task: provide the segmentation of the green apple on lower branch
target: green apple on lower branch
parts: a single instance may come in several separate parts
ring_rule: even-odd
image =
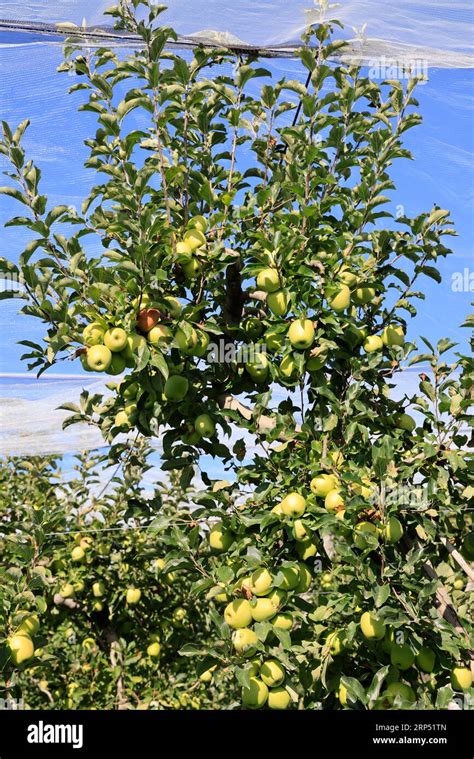
[[[386,629],[385,624],[378,619],[372,612],[365,612],[361,615],[360,622],[360,628],[365,638],[369,640],[380,640],[384,637]]]
[[[252,623],[253,619],[252,612],[252,608],[250,602],[246,599],[237,599],[228,604],[224,612],[224,618],[228,625],[234,629],[245,628]]]
[[[165,381],[164,392],[165,398],[171,401],[182,401],[187,395],[189,387],[189,381],[185,377],[178,375],[172,375]]]
[[[290,705],[291,699],[289,692],[283,687],[278,687],[269,689],[267,701],[268,706],[270,709],[281,710],[287,709]]]
[[[210,528],[209,539],[209,543],[212,550],[218,553],[225,552],[230,548],[234,540],[234,536],[232,532],[224,528],[224,527],[221,521]]]
[[[268,687],[263,681],[255,677],[250,677],[249,682],[249,687],[243,687],[242,692],[242,702],[245,707],[253,709],[262,708],[268,700]]]
[[[16,633],[7,639],[7,643],[13,663],[18,665],[33,657],[34,653],[34,646],[30,636],[24,633],[20,634]]]
[[[236,630],[232,637],[232,641],[234,648],[237,653],[247,657],[253,656],[255,652],[258,641],[258,637],[254,631],[247,627]]]
[[[470,670],[466,667],[454,667],[451,673],[451,683],[454,690],[459,691],[467,690],[471,688],[473,681],[472,675]]]

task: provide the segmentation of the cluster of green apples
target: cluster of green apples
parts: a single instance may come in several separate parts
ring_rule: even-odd
[[[17,611],[12,621],[12,626],[15,630],[7,639],[7,646],[10,656],[11,661],[17,666],[32,659],[36,653],[33,638],[39,632],[40,624],[38,614],[25,611]]]
[[[359,623],[362,634],[366,640],[380,642],[381,651],[390,657],[391,668],[389,676],[386,681],[387,685],[378,702],[378,708],[384,708],[387,703],[390,707],[394,704],[395,698],[410,705],[416,701],[416,694],[412,687],[406,682],[399,682],[400,673],[408,672],[411,668],[416,667],[419,672],[431,675],[437,669],[437,656],[431,647],[425,645],[414,648],[410,643],[405,641],[397,642],[397,636],[394,630],[384,624],[377,612],[367,611],[361,615]],[[451,669],[450,680],[452,688],[457,691],[468,690],[472,685],[472,676],[469,668],[456,665]]]
[[[291,492],[272,508],[272,512],[284,519],[290,520],[291,526],[291,533],[296,542],[296,547],[299,557],[304,561],[317,555],[318,549],[315,535],[304,518],[308,503],[307,498],[298,492]],[[353,543],[358,549],[363,550],[376,547],[372,538],[377,540],[382,539],[389,544],[394,544],[402,538],[404,532],[402,524],[396,516],[389,516],[384,523],[361,520],[355,526],[353,533]],[[336,518],[343,522],[346,514],[346,505],[339,477],[335,474],[322,472],[313,477],[310,484],[311,493],[322,500],[327,511],[335,513]],[[371,496],[374,487],[368,478],[364,478],[363,484],[353,483],[354,492],[367,498]],[[340,452],[336,452],[333,457],[339,464],[342,459]]]
[[[184,234],[183,238],[177,242],[175,251],[177,262],[181,265],[184,275],[187,280],[193,280],[199,277],[202,271],[202,264],[199,258],[199,254],[204,252],[206,248],[207,242],[205,234],[208,229],[208,220],[199,214],[190,219],[187,225],[187,229]]]
[[[243,687],[242,700],[244,706],[251,708],[260,708],[266,704],[273,709],[285,709],[290,705],[291,699],[289,692],[284,688],[285,671],[282,665],[274,659],[262,662],[256,657],[258,649],[262,647],[256,632],[253,628],[254,623],[269,622],[274,630],[283,630],[290,632],[294,625],[293,614],[287,610],[292,594],[302,594],[308,591],[312,582],[312,575],[307,565],[301,562],[283,564],[272,571],[266,567],[259,567],[250,574],[240,578],[230,591],[224,592],[214,599],[228,602],[224,611],[224,620],[234,631],[232,638],[233,648],[237,655],[246,659],[252,658],[249,687]],[[218,550],[222,552],[224,545],[230,545],[229,539],[219,541]],[[217,539],[217,532],[215,527],[210,539],[215,546]],[[236,593],[239,597],[229,600]]]

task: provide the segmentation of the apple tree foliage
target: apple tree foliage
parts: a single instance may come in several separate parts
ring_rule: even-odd
[[[0,533],[2,587],[0,593],[0,698],[21,700],[29,708],[133,709],[205,708],[218,707],[223,698],[207,681],[206,666],[196,669],[194,662],[177,654],[190,639],[203,647],[212,637],[205,600],[193,593],[193,584],[199,582],[206,571],[195,556],[200,530],[188,507],[193,494],[182,490],[176,482],[149,491],[140,485],[147,470],[147,447],[143,440],[126,451],[120,476],[115,462],[103,454],[78,455],[73,472],[66,475],[57,457],[4,460],[0,467],[1,516]],[[34,655],[17,664],[12,659],[8,641],[26,624],[32,628],[24,630],[34,643]],[[230,681],[226,695],[236,689]]]
[[[87,166],[97,178],[81,209],[50,205],[40,190],[40,171],[21,147],[27,121],[14,130],[4,123],[0,150],[10,162],[15,186],[0,189],[23,205],[25,214],[7,222],[31,229],[33,239],[15,264],[4,259],[2,270],[22,278],[23,313],[41,319],[48,327],[42,344],[25,341],[30,367],[42,372],[61,361],[81,361],[86,370],[126,376],[105,397],[84,393],[67,423],[86,422],[99,426],[110,445],[123,432],[162,439],[162,467],[188,488],[203,454],[216,457],[235,477],[223,487],[200,468],[204,487],[195,498],[196,538],[184,539],[182,551],[199,554],[212,526],[202,577],[191,587],[213,631],[205,645],[189,639],[180,655],[234,674],[245,706],[393,708],[415,704],[424,708],[446,706],[456,689],[469,692],[469,604],[463,600],[456,612],[435,567],[473,573],[469,432],[473,361],[447,339],[418,346],[405,337],[426,277],[441,282],[438,261],[451,253],[444,239],[454,233],[448,211],[435,206],[413,218],[393,212],[391,165],[412,155],[403,145],[404,134],[421,122],[414,93],[417,80],[374,82],[357,66],[333,61],[344,53],[345,43],[333,36],[338,22],[323,23],[307,31],[299,54],[306,80],[274,79],[256,54],[198,47],[186,57],[168,49],[176,34],[160,24],[161,6],[135,0],[109,9],[118,27],[141,38],[139,50],[124,57],[105,47],[86,53],[70,44],[61,70],[76,74],[80,110],[97,115],[97,131],[87,141]],[[402,367],[419,365],[419,392],[398,398],[392,391]],[[234,429],[243,431],[233,444],[228,439]]]

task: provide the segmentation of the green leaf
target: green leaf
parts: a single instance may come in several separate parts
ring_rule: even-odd
[[[386,601],[390,595],[390,587],[387,583],[386,585],[382,585],[377,588],[374,595],[376,608],[380,608]]]

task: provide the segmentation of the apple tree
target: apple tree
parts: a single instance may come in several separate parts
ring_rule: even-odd
[[[161,440],[163,471],[176,473],[185,489],[199,466],[204,488],[197,493],[192,514],[198,525],[195,551],[205,557],[202,578],[192,586],[198,604],[206,603],[213,632],[204,646],[190,639],[180,654],[214,670],[216,682],[232,670],[244,707],[357,708],[444,707],[457,692],[471,692],[469,604],[463,597],[457,611],[436,569],[472,578],[472,517],[470,511],[468,412],[472,401],[472,360],[447,339],[418,346],[406,336],[425,277],[440,282],[438,261],[451,253],[444,240],[453,233],[449,212],[436,206],[412,219],[393,212],[391,166],[411,155],[403,145],[404,133],[420,123],[415,96],[416,80],[373,82],[359,66],[344,64],[344,41],[335,38],[336,21],[309,28],[299,53],[306,80],[274,79],[255,53],[198,47],[188,57],[168,49],[176,34],[159,23],[164,8],[145,1],[122,2],[108,10],[118,26],[141,38],[139,49],[126,57],[104,47],[87,54],[70,44],[61,70],[76,74],[81,110],[97,114],[97,131],[86,142],[90,152],[85,165],[99,177],[81,208],[51,207],[40,191],[40,171],[21,146],[27,121],[14,130],[4,123],[0,150],[9,161],[16,186],[0,190],[23,204],[26,214],[7,223],[28,227],[35,236],[16,264],[4,260],[3,269],[22,277],[23,312],[42,320],[48,327],[42,344],[26,341],[30,366],[41,373],[61,361],[80,361],[86,371],[122,376],[104,397],[84,395],[80,406],[69,404],[70,423],[85,422],[99,426],[110,445],[123,432]],[[404,366],[420,366],[418,393],[398,398],[392,389]],[[230,483],[218,483],[203,469],[202,456],[214,456],[233,474]],[[102,256],[87,252],[92,240],[102,245]]]
[[[73,473],[66,475],[57,457],[5,460],[0,467],[1,516],[0,543],[2,554],[0,602],[0,696],[7,705],[14,699],[28,708],[130,709],[210,708],[221,700],[212,683],[210,668],[197,672],[193,662],[177,654],[190,638],[201,645],[212,640],[207,603],[193,594],[193,585],[201,580],[205,570],[197,560],[195,548],[200,532],[189,510],[193,494],[172,481],[149,491],[140,484],[147,469],[147,447],[144,441],[126,450],[120,460],[121,470],[104,455],[78,455]]]

